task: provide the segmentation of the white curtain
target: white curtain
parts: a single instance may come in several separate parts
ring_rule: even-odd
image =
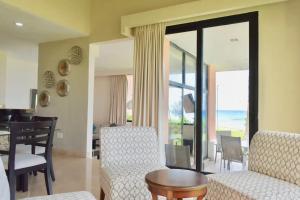
[[[112,125],[112,123],[120,125],[125,124],[126,124],[126,107],[127,87],[127,77],[124,75],[119,75],[117,76],[112,76],[111,79],[110,101],[110,110],[109,121]]]
[[[154,24],[135,28],[134,31],[134,87],[133,110],[133,125],[138,126],[149,126],[153,127],[158,128],[159,114],[159,101],[160,87],[163,81],[163,49],[164,45],[165,25],[163,24]]]

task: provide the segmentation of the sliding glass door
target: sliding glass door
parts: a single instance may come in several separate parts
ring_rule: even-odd
[[[219,143],[220,138],[237,141],[241,146],[241,152],[246,151],[253,136],[258,128],[258,16],[257,12],[244,14],[167,27],[166,39],[169,44],[168,52],[170,74],[169,81],[169,120],[168,147],[166,146],[167,163],[175,165],[170,167],[193,169],[197,171],[216,172],[224,167],[225,161],[222,157],[222,147]],[[232,166],[228,160],[226,166]]]

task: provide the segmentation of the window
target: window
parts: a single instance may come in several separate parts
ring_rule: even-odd
[[[196,68],[196,57],[188,52],[179,47],[171,42],[170,49],[170,66],[169,89],[169,140],[174,144],[181,145],[183,140],[182,136],[184,131],[185,125],[193,125],[195,116],[195,104]]]

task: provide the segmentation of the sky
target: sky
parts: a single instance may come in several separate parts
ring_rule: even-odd
[[[216,88],[217,86],[216,93],[217,97],[216,104],[217,110],[232,110],[247,111],[248,103],[248,81],[249,71],[247,70],[243,70],[239,71],[231,71],[217,72],[216,75]]]

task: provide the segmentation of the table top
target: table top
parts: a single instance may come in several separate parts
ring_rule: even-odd
[[[208,181],[206,176],[200,173],[195,172],[195,171],[179,169],[161,169],[163,170],[159,170],[151,172],[146,175],[145,179],[148,184],[155,185],[160,187],[164,187],[170,190],[189,190],[200,189],[206,187]]]

